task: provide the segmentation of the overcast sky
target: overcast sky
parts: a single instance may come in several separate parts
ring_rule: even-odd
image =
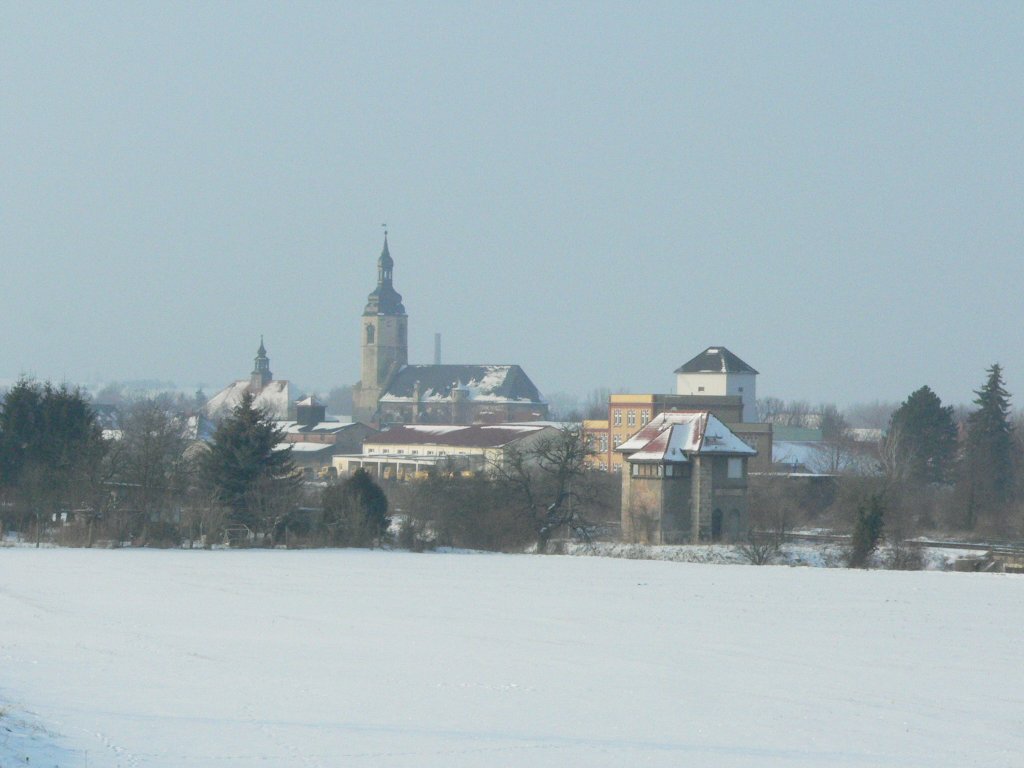
[[[1024,405],[1024,214],[1024,3],[600,3],[116,4],[8,3],[0,6],[0,253],[3,265],[0,381],[20,375],[82,383],[118,379],[159,379],[210,392],[248,374],[262,332],[276,377],[321,390],[358,380],[359,315],[373,286],[384,221],[389,224],[396,286],[410,315],[410,362],[431,362],[434,332],[442,332],[445,362],[520,363],[543,391],[584,393],[598,387],[671,392],[674,369],[709,345],[725,345],[760,371],[758,394],[823,401],[898,400],[927,383],[947,402],[967,402],[992,362],[1001,362],[1015,403]]]

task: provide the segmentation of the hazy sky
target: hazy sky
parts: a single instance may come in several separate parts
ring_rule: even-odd
[[[151,378],[213,391],[248,373],[262,332],[275,375],[321,391],[358,379],[359,316],[374,282],[383,221],[389,224],[396,283],[410,316],[411,362],[431,362],[434,332],[443,333],[445,362],[520,363],[544,392],[586,392],[598,386],[671,392],[674,369],[709,345],[725,345],[759,370],[759,394],[839,403],[900,398],[926,382],[948,402],[969,401],[991,362],[1000,361],[1017,405],[1024,404],[1024,333],[1020,300],[1024,271],[1024,3],[625,3],[303,4],[209,3],[53,4],[0,4],[0,256],[3,268],[0,380],[24,374],[73,382]]]

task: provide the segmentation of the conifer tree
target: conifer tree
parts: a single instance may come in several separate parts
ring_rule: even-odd
[[[881,495],[875,492],[862,504],[858,506],[852,534],[848,562],[851,567],[866,567],[871,555],[877,548],[882,539],[884,523],[885,509]]]
[[[943,407],[939,397],[926,385],[911,394],[892,415],[886,438],[887,448],[895,463],[896,476],[915,484],[951,482],[957,447],[957,435],[952,406]]]
[[[230,521],[245,525],[254,531],[263,530],[273,522],[272,518],[289,511],[290,497],[300,481],[288,450],[275,450],[275,446],[285,440],[283,434],[262,410],[253,406],[254,394],[246,392],[238,406],[218,426],[211,441],[209,453],[203,457],[202,469],[205,480],[215,499],[227,508]]]
[[[330,532],[333,543],[343,546],[371,546],[383,536],[388,524],[388,501],[383,491],[365,469],[359,468],[349,477],[340,483],[329,486],[324,490],[322,502],[325,522]]]
[[[962,484],[964,511],[964,525],[972,529],[979,513],[998,513],[1004,510],[1012,495],[1014,479],[1014,445],[1010,415],[1010,397],[1004,386],[1001,368],[997,363],[989,368],[986,383],[975,393],[977,397],[973,402],[979,407],[967,418],[967,432],[964,453]]]
[[[37,539],[50,515],[63,509],[96,505],[100,488],[100,467],[106,448],[95,414],[85,396],[78,390],[23,378],[8,392],[0,409],[0,490],[5,491],[15,510],[15,524],[26,522],[29,517],[35,518]]]

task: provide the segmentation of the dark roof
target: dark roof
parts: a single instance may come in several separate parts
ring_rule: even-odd
[[[405,315],[405,310],[401,296],[394,288],[392,282],[392,273],[394,262],[390,255],[386,233],[385,236],[384,245],[378,261],[378,286],[368,295],[368,302],[364,310],[364,316],[381,314],[390,315]]]
[[[708,348],[676,370],[675,373],[749,373],[758,374],[756,370],[726,348],[721,346]]]
[[[538,390],[519,365],[407,365],[397,372],[382,395],[382,401],[412,401],[415,396],[416,385],[419,384],[419,397],[421,401],[449,401],[455,399],[452,392],[461,391],[464,398],[469,401],[516,402],[544,403]]]
[[[393,427],[364,439],[364,444],[418,445],[430,445],[485,448],[502,446],[528,436],[535,435],[546,430],[551,430],[552,434],[554,428],[542,425],[483,425],[461,426],[437,425],[402,425]]]

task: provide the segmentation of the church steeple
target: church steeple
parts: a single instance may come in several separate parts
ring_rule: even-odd
[[[390,285],[392,281],[394,261],[390,255],[389,250],[387,237],[387,233],[385,230],[383,248],[380,256],[378,260],[378,288],[386,284]]]
[[[376,289],[369,294],[364,316],[373,315],[405,315],[405,309],[402,303],[402,297],[393,287],[393,277],[394,261],[390,255],[387,236],[385,231],[383,248],[378,261],[378,280]]]
[[[272,374],[270,368],[269,359],[264,344],[263,336],[261,335],[260,345],[258,349],[254,364],[254,369],[251,374],[250,383],[250,387],[254,392],[258,392],[268,385],[272,379]]]
[[[394,261],[390,255],[387,234],[385,230],[383,247],[377,262],[378,270],[377,286],[369,296],[361,320],[361,350],[362,354],[361,379],[353,393],[354,403],[354,419],[368,423],[374,421],[378,408],[378,403],[393,375],[408,363],[407,324],[408,320],[401,296],[393,287]]]

